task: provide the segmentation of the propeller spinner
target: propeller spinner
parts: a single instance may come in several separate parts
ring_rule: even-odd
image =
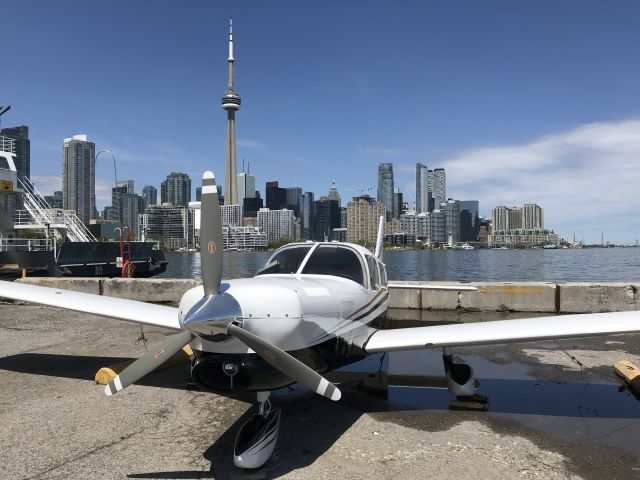
[[[168,338],[155,350],[138,359],[117,376],[113,380],[104,390],[107,395],[115,394],[157,368],[196,336],[203,337],[210,341],[218,341],[233,336],[243,342],[264,360],[297,382],[332,400],[337,401],[342,397],[339,389],[319,374],[283,350],[243,328],[241,307],[237,301],[230,293],[220,292],[223,262],[222,239],[222,227],[218,193],[214,174],[208,171],[203,174],[202,187],[201,224],[201,264],[204,292],[204,296],[187,313],[182,323],[185,330]]]

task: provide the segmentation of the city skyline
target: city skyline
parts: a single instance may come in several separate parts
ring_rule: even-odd
[[[225,119],[217,102],[219,88],[228,73],[220,64],[227,49],[229,15],[236,19],[238,88],[248,102],[238,126],[237,158],[250,160],[259,190],[271,179],[323,195],[334,180],[344,199],[357,195],[356,189],[377,187],[376,166],[384,162],[394,163],[395,184],[413,207],[416,162],[447,169],[447,197],[478,199],[485,218],[494,206],[538,203],[545,208],[546,222],[564,237],[599,243],[603,231],[607,241],[633,243],[640,234],[640,221],[635,214],[635,186],[640,179],[636,165],[640,152],[640,94],[636,88],[640,67],[630,60],[640,35],[634,25],[640,8],[632,2],[620,2],[615,9],[591,2],[534,5],[487,2],[454,6],[407,1],[402,10],[382,3],[357,3],[341,6],[341,16],[334,15],[337,4],[296,6],[288,1],[271,8],[255,3],[222,9],[197,1],[189,11],[161,1],[153,12],[143,6],[120,3],[93,6],[91,28],[75,21],[86,14],[78,2],[36,3],[38,8],[16,4],[7,31],[8,43],[20,40],[22,47],[7,51],[10,68],[0,103],[14,106],[3,118],[2,127],[30,126],[32,179],[46,195],[61,189],[60,145],[65,137],[86,133],[99,148],[115,151],[120,177],[157,186],[170,171],[186,171],[194,180],[209,168],[220,178],[224,171]],[[104,158],[96,164],[96,196],[99,210],[111,201],[112,168]],[[83,72],[65,72],[63,58],[90,58],[96,67]],[[397,119],[397,97],[402,97],[402,122]],[[363,7],[370,18],[365,25],[361,20]],[[74,29],[58,28],[70,22]]]

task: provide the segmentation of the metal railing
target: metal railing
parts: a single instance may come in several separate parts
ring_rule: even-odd
[[[28,216],[22,211],[17,211],[14,226],[18,228],[32,227],[46,230],[49,228],[56,230],[65,230],[67,239],[71,241],[90,242],[98,241],[95,237],[78,217],[74,210],[52,209],[43,196],[31,182],[28,178],[24,177],[18,179],[18,183],[23,191],[24,206]]]
[[[0,235],[0,252],[27,251],[53,251],[55,256],[56,244],[55,238],[42,239],[22,238],[17,238],[7,237]]]

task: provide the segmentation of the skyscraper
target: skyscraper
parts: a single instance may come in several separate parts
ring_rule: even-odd
[[[25,177],[30,178],[30,143],[28,126],[19,126],[17,127],[5,128],[0,131],[0,135],[13,139],[14,147],[16,156],[14,160],[17,172],[19,178]]]
[[[146,185],[142,191],[142,196],[144,200],[144,207],[146,208],[151,205],[157,205],[157,190],[154,186],[150,185]]]
[[[340,209],[341,205],[341,198],[339,193],[335,184],[335,182],[333,182],[328,195],[327,196],[328,200],[333,200],[338,202],[338,206]]]
[[[299,219],[300,216],[300,212],[302,204],[302,189],[299,187],[290,187],[286,189],[286,208],[294,211],[294,216]]]
[[[301,235],[303,239],[311,239],[313,233],[312,229],[314,221],[314,213],[313,209],[314,201],[314,192],[304,192],[302,200],[301,219],[301,226],[302,230]]]
[[[393,217],[393,198],[394,188],[393,165],[390,163],[381,163],[378,168],[378,179],[377,202],[385,204],[386,214],[386,219],[389,220]]]
[[[402,192],[400,192],[399,188],[395,188],[393,195],[393,218],[399,219],[402,212],[403,196]]]
[[[256,180],[254,176],[246,172],[242,172],[237,175],[238,185],[238,203],[242,204],[245,198],[256,198]]]
[[[446,176],[444,168],[437,168],[433,170],[433,187],[434,209],[440,209],[440,204],[447,201],[446,188]]]
[[[64,139],[63,150],[63,195],[64,209],[74,210],[83,223],[88,224],[91,219],[95,217],[96,208],[95,195],[95,144],[87,140],[87,135],[74,135],[73,137]]]
[[[525,204],[523,208],[523,223],[524,229],[544,229],[544,212],[542,208],[536,204]]]
[[[429,212],[429,195],[428,172],[427,166],[421,163],[416,163],[416,186],[415,207],[415,211],[418,213]]]
[[[239,203],[238,190],[236,171],[235,115],[235,112],[240,109],[241,100],[234,88],[233,70],[234,66],[232,28],[232,19],[230,19],[229,47],[228,66],[228,83],[226,91],[222,98],[222,107],[227,113],[226,163],[226,171],[224,197],[225,201],[225,205],[234,205]]]
[[[191,200],[191,180],[187,173],[172,172],[161,184],[161,204],[170,203],[174,206],[184,206],[186,207]]]
[[[479,236],[479,202],[476,200],[469,200],[467,201],[460,201],[460,241],[464,242],[471,241],[477,241]]]
[[[286,207],[287,199],[287,189],[279,187],[278,181],[271,181],[266,183],[265,189],[266,193],[266,208],[273,210],[279,210]]]

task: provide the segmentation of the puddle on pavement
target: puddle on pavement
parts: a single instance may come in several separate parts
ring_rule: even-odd
[[[476,393],[487,397],[490,405],[486,414],[489,419],[510,419],[527,427],[542,431],[575,443],[599,443],[622,448],[640,458],[640,402],[626,390],[621,390],[616,379],[599,376],[587,379],[574,374],[562,373],[560,381],[545,380],[540,373],[540,361],[525,362],[520,355],[516,360],[514,353],[522,346],[509,346],[500,352],[500,362],[490,361],[478,355],[461,355],[473,368],[480,385]],[[408,351],[374,355],[340,370],[335,374],[359,392],[370,395],[375,408],[385,411],[412,410],[448,410],[452,398],[446,388],[440,349]],[[397,321],[392,320],[386,328],[413,326],[414,321]],[[471,314],[462,321],[477,321]],[[357,382],[356,378],[364,378],[364,382]],[[598,342],[599,347],[605,346],[604,342]],[[444,321],[451,323],[452,317]]]

